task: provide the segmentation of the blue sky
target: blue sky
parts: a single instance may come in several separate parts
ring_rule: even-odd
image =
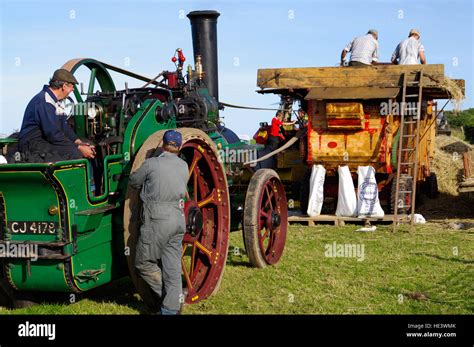
[[[49,79],[55,69],[71,58],[90,57],[152,78],[163,70],[174,69],[170,59],[177,47],[181,47],[188,58],[187,63],[193,63],[190,25],[186,15],[191,10],[215,9],[221,13],[218,23],[219,71],[219,90],[221,102],[260,107],[270,107],[279,100],[276,96],[256,94],[256,77],[258,68],[334,66],[338,63],[341,50],[354,37],[365,33],[370,27],[379,30],[380,61],[388,62],[396,45],[406,37],[411,27],[421,30],[421,40],[425,47],[428,63],[444,64],[447,76],[466,79],[466,98],[461,108],[474,107],[473,78],[474,45],[473,4],[471,0],[351,1],[207,1],[97,0],[68,1],[44,0],[40,1],[0,0],[0,46],[1,54],[0,77],[0,134],[7,134],[20,127],[25,107],[29,101]],[[222,114],[225,124],[239,134],[253,135],[260,121],[271,120],[273,112],[238,110],[227,108]],[[134,80],[117,77],[116,84],[121,89],[128,80],[130,87],[142,85]]]

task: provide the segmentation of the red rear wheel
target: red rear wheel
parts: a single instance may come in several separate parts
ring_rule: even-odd
[[[185,206],[187,229],[183,242],[183,252],[182,263],[183,275],[188,292],[186,302],[190,303],[199,301],[209,296],[217,290],[224,270],[227,255],[230,214],[229,213],[229,198],[226,177],[222,166],[218,161],[211,140],[207,140],[198,137],[187,140],[181,150],[181,157],[187,161],[189,168],[189,174],[188,191],[190,199]],[[183,139],[188,132],[195,129],[182,129]]]
[[[286,196],[284,188],[276,172],[270,169],[261,169],[256,172],[252,178],[249,185],[245,202],[244,217],[244,240],[248,256],[251,263],[255,266],[261,268],[266,266],[275,264],[280,260],[285,246],[288,221],[288,216]]]
[[[230,224],[229,196],[225,172],[217,156],[217,150],[211,139],[202,130],[187,128],[175,129],[182,134],[183,142],[180,157],[188,163],[189,171],[188,192],[191,199],[185,203],[185,214],[187,229],[183,242],[182,261],[183,284],[187,290],[186,303],[194,303],[206,298],[217,291],[222,277],[227,257],[228,239]],[[124,235],[125,243],[129,248],[131,254],[127,258],[130,274],[138,292],[148,306],[156,310],[156,299],[146,283],[137,275],[134,264],[136,243],[138,238],[140,227],[139,215],[141,204],[139,192],[128,188],[125,204],[124,217]],[[138,169],[143,163],[145,159],[155,153],[155,149],[162,146],[162,138],[166,129],[152,134],[142,146],[136,156],[133,165],[132,172]]]

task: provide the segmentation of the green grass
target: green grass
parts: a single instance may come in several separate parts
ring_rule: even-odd
[[[290,226],[284,255],[278,265],[262,269],[249,268],[247,257],[244,253],[241,233],[231,233],[229,257],[219,292],[215,296],[197,304],[186,306],[184,314],[472,314],[474,310],[474,251],[472,230],[449,230],[441,224],[426,224],[411,232],[402,229],[392,234],[390,226],[379,226],[375,232],[363,233],[354,231],[360,226],[350,225],[343,227],[320,225],[314,227]],[[128,279],[123,279],[112,284],[85,294],[83,298],[72,304],[64,304],[65,297],[29,308],[10,311],[0,308],[0,313],[27,314],[138,314],[143,312],[143,305]],[[325,256],[325,244],[355,244],[364,245],[364,261],[359,261],[355,258],[330,258]],[[417,293],[421,293],[427,298],[417,299]]]

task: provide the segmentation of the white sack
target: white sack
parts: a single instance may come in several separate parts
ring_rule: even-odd
[[[415,212],[414,217],[414,224],[426,224],[426,220],[425,219],[421,214],[416,214]],[[410,215],[408,217],[411,221],[411,215]]]
[[[338,199],[337,203],[336,216],[352,217],[357,214],[357,199],[353,182],[351,174],[348,166],[343,166],[338,168],[339,183],[338,190]]]
[[[369,166],[358,166],[358,191],[357,195],[358,201],[358,205],[357,209],[359,218],[368,217],[375,217],[379,218],[384,216],[384,212],[381,207],[378,195],[378,190],[377,183],[375,177],[375,171],[373,167]]]
[[[356,230],[358,232],[372,232],[376,230],[377,229],[375,225],[372,226],[367,227],[363,227]]]
[[[323,203],[324,197],[324,185],[325,175],[326,171],[322,165],[313,165],[310,181],[310,189],[308,206],[307,213],[310,217],[320,215]]]

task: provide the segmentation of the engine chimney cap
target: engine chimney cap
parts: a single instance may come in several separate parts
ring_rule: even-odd
[[[220,16],[220,13],[214,10],[204,10],[202,11],[193,11],[187,14],[187,17],[191,19],[196,17],[211,18],[216,18]]]

